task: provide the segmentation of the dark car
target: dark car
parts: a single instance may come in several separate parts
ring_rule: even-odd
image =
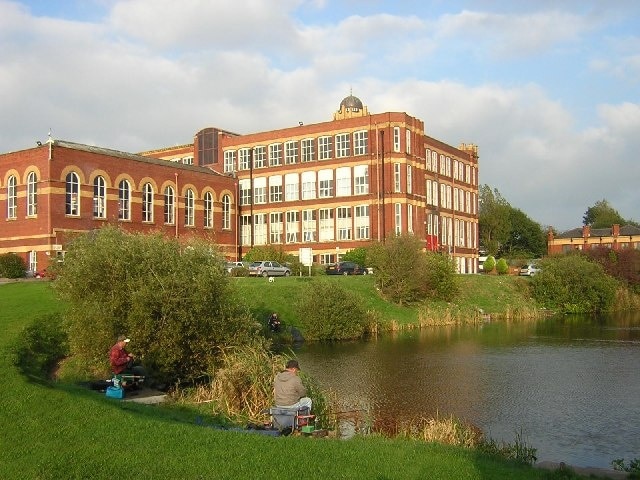
[[[353,262],[345,261],[332,264],[328,265],[325,270],[327,275],[366,275],[368,272],[368,270]]]

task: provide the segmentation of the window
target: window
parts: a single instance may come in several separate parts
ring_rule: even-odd
[[[240,197],[240,205],[250,205],[251,203],[250,179],[243,179],[239,181]]]
[[[203,222],[203,228],[213,228],[213,196],[211,192],[205,192],[203,200],[204,213]],[[226,197],[228,198],[228,194]],[[224,211],[224,205],[223,208]]]
[[[251,233],[252,229],[251,220],[251,215],[241,215],[240,220],[240,240],[242,245],[251,245]]]
[[[254,214],[254,245],[265,245],[267,240],[267,213]]]
[[[94,179],[93,186],[93,214],[94,218],[106,219],[106,184],[104,179],[102,176],[98,176]]]
[[[222,228],[228,231],[231,227],[231,203],[229,194],[222,197]]]
[[[17,219],[17,190],[16,177],[12,175],[8,178],[7,187],[7,219]]]
[[[33,250],[29,251],[28,258],[28,270],[32,272],[37,272],[37,252]]]
[[[314,171],[308,171],[302,173],[302,200],[315,199],[316,197],[316,177]]]
[[[402,232],[402,222],[401,209],[401,205],[400,203],[396,203],[394,204],[395,216],[395,234],[399,236]]]
[[[323,160],[332,158],[332,137],[326,136],[318,138],[319,160]]]
[[[330,208],[323,208],[319,210],[319,241],[330,241],[334,240],[334,210]]]
[[[35,172],[29,172],[27,179],[27,216],[35,216],[37,213],[37,177]]]
[[[431,163],[431,151],[430,149],[426,149],[425,154],[425,168],[427,171],[431,171],[432,170]]]
[[[445,175],[446,171],[445,158],[445,156],[441,154],[439,156],[439,166],[440,164],[439,172],[441,175]]]
[[[450,157],[446,157],[446,175],[450,177],[451,177],[452,173],[451,168],[451,159]]]
[[[333,196],[333,171],[329,169],[327,170],[322,170],[318,172],[319,192],[319,198],[327,198]]]
[[[297,163],[298,159],[298,141],[289,141],[285,143],[285,164],[290,165],[288,164],[293,164]]]
[[[254,200],[255,204],[265,204],[267,200],[267,178],[265,177],[254,178]]]
[[[341,158],[346,157],[350,155],[350,135],[347,133],[343,133],[335,135],[336,143],[336,158]]]
[[[336,196],[339,197],[347,196],[351,196],[351,167],[340,167],[336,169]]]
[[[288,201],[295,201],[299,200],[299,177],[297,173],[285,174],[285,199]]]
[[[454,210],[459,211],[459,205],[458,198],[459,198],[458,194],[459,192],[458,188],[454,188],[453,195],[453,200],[454,204],[453,206]]]
[[[314,139],[304,139],[301,143],[302,157],[301,162],[312,162],[315,158],[314,143]]]
[[[433,205],[435,206],[439,206],[440,202],[438,194],[439,190],[439,186],[438,182],[434,181],[432,184],[432,195]]]
[[[282,176],[278,175],[279,176],[273,176],[269,178],[269,202],[272,203],[282,202],[283,195],[282,186]]]
[[[352,222],[351,207],[337,207],[337,222],[338,240],[352,240]]]
[[[411,133],[410,129],[407,128],[405,131],[405,152],[409,154],[411,153]]]
[[[408,164],[407,164],[406,168],[407,176],[407,193],[410,194],[412,193],[412,166]]]
[[[400,127],[394,127],[393,132],[393,151],[396,152],[400,152]]]
[[[303,242],[316,242],[316,210],[302,210],[302,228]]]
[[[118,200],[119,209],[118,214],[118,219],[127,221],[131,219],[130,201],[131,193],[131,189],[130,185],[128,181],[124,179],[120,181],[118,189],[119,193]]]
[[[282,163],[282,146],[281,142],[276,144],[269,145],[269,162],[270,166],[280,166]]]
[[[142,210],[142,222],[153,222],[153,210],[154,196],[153,187],[151,183],[145,183],[143,187]]]
[[[408,233],[412,233],[414,232],[413,225],[413,205],[409,204],[407,206],[407,231]]]
[[[164,191],[164,224],[174,224],[175,220],[175,196],[173,187],[167,186]]]
[[[359,165],[354,167],[354,175],[355,193],[356,195],[365,194],[369,194],[369,184],[368,169],[368,165]]]
[[[238,161],[239,165],[238,166],[238,170],[249,170],[250,168],[250,150],[247,148],[243,148],[238,151]]]
[[[394,163],[394,192],[397,193],[401,191],[401,167],[400,163]]]
[[[299,227],[299,211],[286,211],[286,243],[298,243]]]
[[[278,244],[282,243],[283,229],[283,212],[271,212],[270,215],[270,244]]]
[[[369,205],[361,205],[354,208],[355,212],[355,228],[356,240],[367,240],[370,238],[369,223],[370,225],[369,214]]]
[[[79,180],[78,175],[74,172],[69,172],[66,177],[66,186],[65,211],[66,215],[80,216],[79,203]]]
[[[226,150],[228,151],[224,151],[224,172],[227,173],[231,173],[235,171],[236,169],[235,164],[236,156],[236,152],[232,150]]]
[[[438,156],[437,152],[433,151],[432,152],[431,156],[432,154],[431,167],[433,172],[437,172],[438,170]]]
[[[353,133],[354,141],[354,155],[366,155],[368,152],[368,131],[359,131]]]
[[[195,212],[195,207],[194,203],[195,201],[194,197],[194,193],[192,189],[187,189],[185,196],[185,203],[184,222],[185,226],[194,226],[195,222],[194,220]]]
[[[255,147],[253,152],[254,168],[264,168],[266,165],[266,147],[262,146]]]

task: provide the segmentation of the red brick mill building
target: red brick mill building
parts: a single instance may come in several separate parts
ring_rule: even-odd
[[[118,224],[131,231],[160,232],[182,238],[195,234],[218,244],[229,259],[239,259],[254,246],[275,245],[296,256],[302,247],[313,249],[314,263],[331,263],[351,249],[397,234],[413,233],[424,241],[425,249],[442,251],[452,256],[461,274],[477,272],[478,244],[478,158],[476,145],[453,147],[424,134],[424,122],[399,111],[371,115],[359,99],[351,95],[345,98],[331,121],[243,135],[215,128],[205,128],[195,135],[193,143],[133,154],[52,139],[37,147],[0,155],[0,208],[5,217],[0,239],[0,253],[15,252],[23,255],[31,271],[45,269],[50,258],[63,255],[69,236],[98,228],[106,224]]]

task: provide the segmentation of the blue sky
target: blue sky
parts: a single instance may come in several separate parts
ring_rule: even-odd
[[[404,111],[423,120],[427,134],[453,145],[476,142],[480,149],[480,182],[498,189],[507,200],[539,223],[563,230],[581,225],[583,213],[597,201],[605,198],[626,218],[640,221],[640,163],[636,160],[640,147],[640,2],[629,0],[446,1],[326,0],[138,0],[30,1],[0,0],[0,153],[27,148],[51,131],[54,137],[132,152],[190,142],[196,130],[209,126],[247,133],[329,120],[351,88],[371,112]]]

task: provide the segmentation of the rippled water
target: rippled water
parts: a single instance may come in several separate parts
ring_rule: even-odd
[[[398,419],[438,413],[444,415],[453,414],[478,426],[492,439],[513,442],[520,429],[527,444],[537,448],[538,460],[561,461],[578,466],[609,467],[614,458],[640,458],[640,313],[599,319],[572,317],[551,318],[535,323],[512,325],[496,322],[474,327],[442,327],[384,337],[366,342],[314,345],[304,345],[297,353],[303,369],[310,374],[324,387],[336,391],[340,399],[352,405],[367,405],[391,418]]]

